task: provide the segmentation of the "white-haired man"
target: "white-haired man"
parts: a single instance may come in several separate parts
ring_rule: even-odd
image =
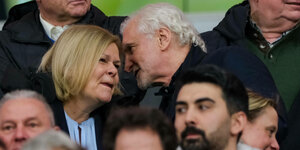
[[[204,42],[198,35],[198,33],[194,26],[188,21],[181,10],[174,6],[166,3],[157,3],[148,5],[127,18],[121,25],[121,32],[123,35],[123,42],[125,49],[125,71],[132,72],[135,74],[140,89],[146,89],[152,86],[163,86],[159,93],[163,98],[160,108],[170,117],[174,117],[175,100],[171,98],[174,93],[174,81],[178,73],[182,70],[198,65],[204,57],[206,48]]]

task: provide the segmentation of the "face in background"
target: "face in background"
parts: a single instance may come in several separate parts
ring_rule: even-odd
[[[23,143],[27,140],[34,137],[43,132],[52,128],[50,117],[50,115],[47,110],[43,103],[37,100],[29,98],[25,99],[20,100],[10,100],[3,104],[0,110],[0,137],[6,145],[8,150],[16,150],[20,149]]]
[[[82,96],[86,98],[86,99],[90,99],[96,104],[100,102],[105,103],[110,102],[111,99],[114,91],[117,86],[119,82],[118,69],[120,65],[119,51],[117,46],[115,45],[117,44],[111,43],[107,48],[102,55],[91,74],[91,76],[87,84],[82,93]],[[96,99],[98,101],[93,101]]]
[[[220,87],[213,84],[203,82],[205,83],[192,83],[184,85],[181,89],[177,97],[175,127],[177,131],[177,136],[181,145],[183,149],[190,150],[195,150],[193,149],[202,150],[218,150],[223,149],[227,146],[230,135],[231,121],[230,117],[225,101],[222,96],[222,91]]]
[[[40,5],[39,4],[39,8],[43,14],[43,17],[47,15],[54,15],[62,17],[64,16],[78,18],[79,16],[79,18],[85,15],[90,8],[91,2],[91,0],[37,0],[37,1]]]
[[[244,130],[241,138],[244,143],[251,146],[251,147],[258,148],[262,150],[279,150],[279,146],[278,144],[275,136],[277,131],[278,122],[278,118],[276,110],[273,107],[269,106],[262,110],[262,111],[260,115],[252,122],[248,122]]]
[[[155,35],[152,37],[148,37],[149,35],[141,33],[137,30],[137,20],[131,20],[124,29],[123,36],[123,40],[122,42],[125,47],[125,71],[129,72],[133,72],[137,80],[140,89],[146,89],[151,86],[154,82],[158,82],[159,77],[160,77],[159,73],[159,69],[161,64],[161,56],[160,49],[156,40]]]
[[[139,129],[121,129],[118,134],[116,138],[115,145],[115,150],[163,150],[161,143],[161,141],[157,133],[153,132],[150,128],[143,128]]]

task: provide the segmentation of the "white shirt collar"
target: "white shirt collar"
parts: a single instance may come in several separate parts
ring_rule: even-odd
[[[40,15],[39,13],[40,21],[45,31],[49,38],[51,35],[51,29],[55,26],[49,23],[41,17],[41,13]]]
[[[240,141],[241,142],[238,142],[237,146],[237,150],[259,150],[261,149],[254,148]]]
[[[55,26],[51,24],[45,20],[41,17],[41,13],[40,15],[39,13],[40,21],[45,31],[48,36],[49,37],[53,40],[56,41],[57,39],[62,33],[64,31],[70,26],[68,25],[66,25],[62,27],[59,26]],[[54,34],[56,35],[53,35]]]

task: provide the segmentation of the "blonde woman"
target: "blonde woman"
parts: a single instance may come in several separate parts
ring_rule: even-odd
[[[277,131],[278,125],[278,117],[275,107],[276,109],[276,104],[273,99],[266,98],[250,90],[248,90],[249,102],[249,112],[248,121],[244,130],[243,131],[239,145],[239,146],[238,150],[279,150],[279,146],[275,136]]]
[[[120,93],[118,87],[119,80],[118,71],[120,64],[119,50],[120,48],[120,42],[119,38],[111,34],[107,31],[99,27],[90,25],[74,25],[65,31],[59,38],[52,47],[45,55],[42,59],[42,61],[38,71],[45,72],[51,72],[57,97],[54,101],[50,103],[54,111],[56,123],[59,127],[70,135],[71,139],[89,150],[94,150],[101,149],[101,144],[102,120],[103,116],[98,112],[98,108],[104,104],[110,102],[113,94]]]

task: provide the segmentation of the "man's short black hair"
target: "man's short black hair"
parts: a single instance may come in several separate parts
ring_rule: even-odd
[[[198,67],[192,68],[181,74],[181,75],[176,82],[177,87],[175,88],[179,91],[184,85],[192,83],[210,83],[219,86],[222,90],[223,97],[225,101],[230,115],[231,115],[237,112],[242,111],[248,116],[248,96],[245,88],[242,82],[234,75],[214,65],[199,65]]]
[[[153,108],[133,107],[126,108],[120,108],[115,110],[110,114],[108,118],[104,129],[103,144],[105,150],[114,150],[115,146],[116,138],[121,130],[124,129],[132,130],[139,129],[145,129],[149,128],[159,136],[162,146],[163,150],[175,150],[177,146],[177,142],[176,133],[175,129],[172,123],[162,112],[158,110]]]

